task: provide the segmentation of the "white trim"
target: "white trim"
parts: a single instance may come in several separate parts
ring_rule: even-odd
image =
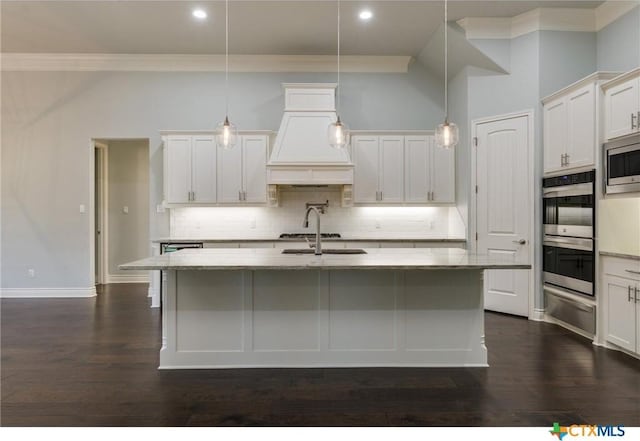
[[[635,1],[631,1],[609,0],[599,6],[595,9],[596,27],[596,32],[607,26],[632,10],[639,5],[637,0]]]
[[[95,297],[97,294],[95,286],[84,288],[4,288],[0,289],[0,297],[3,298],[84,298]]]
[[[579,8],[537,8],[510,18],[486,17],[468,17],[458,20],[457,24],[463,28],[467,39],[512,39],[532,32],[543,31],[592,32],[597,32],[638,6],[638,1],[626,1],[610,0],[593,9]]]
[[[541,99],[542,105],[546,104],[550,101],[554,100],[582,87],[593,82],[611,80],[620,76],[620,72],[598,71],[583,78],[551,94]]]
[[[148,274],[107,274],[106,277],[106,284],[132,283],[149,283],[149,278]]]
[[[224,55],[153,54],[125,54],[39,53],[1,53],[1,71],[143,71],[166,72],[225,72]],[[231,71],[238,72],[335,72],[335,56],[331,55],[232,55],[229,60]],[[341,57],[341,72],[363,72],[406,73],[412,60],[412,56],[361,56],[352,55]]]
[[[532,312],[529,318],[530,320],[535,321],[545,321],[545,310],[543,307],[542,309],[538,308],[533,308]]]
[[[534,179],[535,157],[535,129],[534,118],[535,114],[533,109],[526,109],[526,110],[488,117],[479,118],[471,120],[471,136],[470,141],[471,170],[469,208],[469,240],[467,243],[467,249],[477,252],[477,242],[475,239],[477,232],[477,194],[474,189],[477,184],[477,162],[475,146],[472,141],[477,137],[477,127],[481,124],[509,119],[524,117],[528,117],[528,149],[529,153],[528,182],[532,183],[540,181],[538,178]],[[537,274],[537,268],[535,259],[536,239],[535,233],[536,229],[536,221],[531,221],[529,228],[529,238],[530,242],[529,253],[529,257],[531,266],[529,278],[529,308],[528,317],[535,320],[538,315],[538,311],[535,307],[535,274]],[[529,185],[529,201],[535,201],[537,196],[536,191],[536,185]],[[538,219],[535,202],[532,207],[532,219]]]

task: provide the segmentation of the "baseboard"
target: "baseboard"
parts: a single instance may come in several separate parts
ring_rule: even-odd
[[[545,321],[545,309],[534,308],[529,320],[536,321]]]
[[[106,284],[129,283],[149,283],[149,278],[148,274],[122,274],[124,275],[118,274],[114,275],[109,273],[106,277]]]
[[[91,287],[85,288],[4,288],[0,289],[0,297],[3,298],[84,298],[95,297],[97,294],[95,286]]]

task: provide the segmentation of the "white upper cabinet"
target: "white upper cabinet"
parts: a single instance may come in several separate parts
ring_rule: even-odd
[[[444,149],[437,147],[433,136],[405,136],[405,201],[411,203],[455,203],[455,162],[454,149]]]
[[[378,178],[380,158],[379,149],[379,141],[378,136],[359,135],[353,136],[351,142],[353,151],[354,171],[354,202],[359,203],[371,203],[379,201],[379,182]]]
[[[602,82],[612,78],[617,74],[597,72],[543,99],[543,134],[544,170],[545,174],[580,168],[595,167],[598,148],[601,136],[598,126],[599,110],[602,100],[602,95],[599,86]]]
[[[266,168],[268,136],[259,135],[242,135],[238,137],[238,142],[234,148],[229,150],[219,148],[218,171],[218,203],[266,203]]]
[[[268,137],[265,135],[242,135],[243,166],[242,171],[243,183],[244,201],[248,203],[265,203],[267,199],[266,186],[266,168],[268,144]]]
[[[640,68],[622,76],[604,85],[605,95],[605,136],[607,140],[638,132],[640,128]]]
[[[404,201],[404,136],[380,136],[380,155],[379,190],[380,192],[379,201],[390,203],[400,203]]]
[[[216,203],[216,197],[216,150],[213,136],[168,135],[165,140],[165,188],[166,202],[172,204],[181,203]]]
[[[544,133],[543,137],[544,141],[544,172],[552,172],[561,169],[564,165],[564,161],[568,137],[567,126],[567,107],[565,97],[557,100],[550,102],[544,106]]]
[[[566,162],[567,166],[571,168],[595,165],[595,155],[598,143],[596,137],[596,101],[595,96],[596,88],[595,84],[589,84],[571,93],[567,98],[568,140]]]
[[[374,136],[356,135],[352,139],[354,162],[354,203],[401,203],[404,199],[404,184],[403,180],[404,156],[404,136]]]
[[[423,204],[438,203],[455,203],[455,154],[453,149],[446,150],[436,147],[433,135],[371,135],[359,134],[352,137],[354,164],[354,202],[359,204],[384,203],[419,203]]]

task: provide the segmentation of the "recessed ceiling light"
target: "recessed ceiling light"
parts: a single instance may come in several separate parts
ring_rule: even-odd
[[[373,13],[369,10],[363,10],[359,12],[359,17],[361,20],[365,20],[365,21],[370,19],[373,17]]]
[[[201,9],[195,9],[192,11],[192,15],[196,18],[201,20],[207,18],[207,12]]]

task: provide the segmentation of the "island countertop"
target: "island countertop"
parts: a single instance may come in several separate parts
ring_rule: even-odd
[[[379,249],[365,249],[367,254],[324,254],[320,256],[295,254],[282,254],[281,250],[269,249],[188,249],[127,263],[118,267],[123,270],[297,270],[314,269],[327,270],[360,269],[411,270],[466,269],[531,269],[531,264],[508,257],[498,257],[471,253],[465,250],[452,248],[424,249],[407,249],[395,248]]]

